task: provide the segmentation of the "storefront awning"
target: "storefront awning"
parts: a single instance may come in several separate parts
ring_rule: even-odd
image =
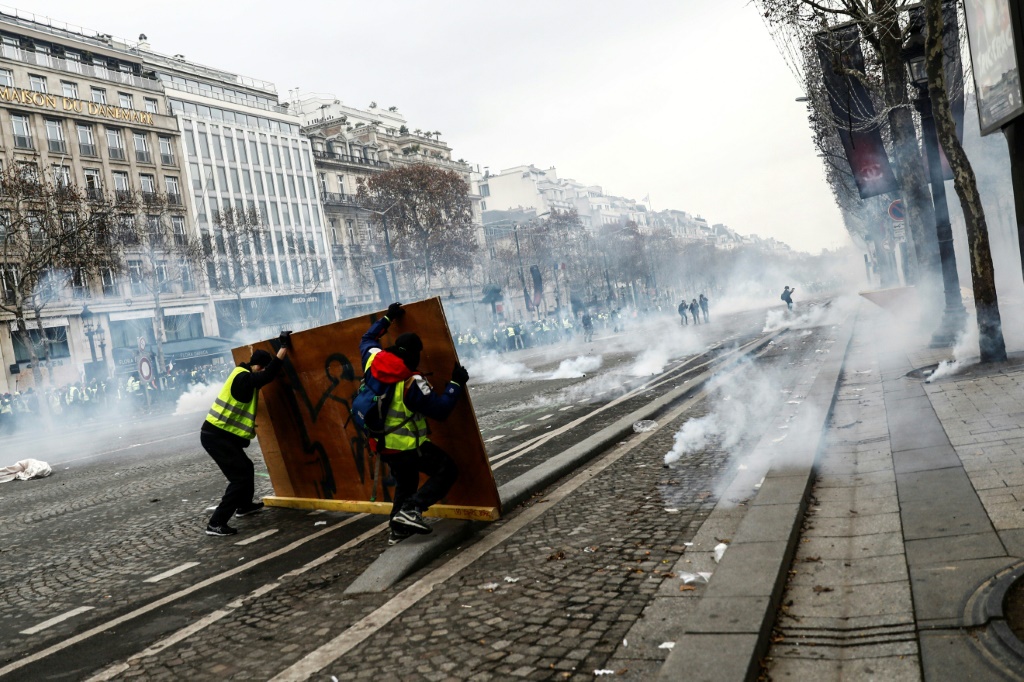
[[[171,341],[163,343],[163,351],[165,359],[169,361],[179,362],[185,360],[225,355],[229,355],[234,344],[226,339],[218,337],[202,337],[191,339]]]

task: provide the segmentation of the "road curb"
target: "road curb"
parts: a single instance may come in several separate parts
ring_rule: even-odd
[[[575,469],[591,460],[632,433],[634,422],[652,418],[673,403],[685,398],[698,390],[716,373],[722,369],[731,366],[750,353],[757,352],[787,330],[782,329],[741,347],[744,351],[707,370],[682,386],[675,388],[659,398],[626,415],[551,459],[498,488],[502,511],[506,513]],[[389,588],[411,573],[471,535],[481,522],[442,520],[433,525],[434,533],[404,541],[384,552],[345,590],[346,594],[380,592]]]
[[[683,679],[694,681],[757,680],[761,671],[761,661],[768,651],[771,633],[786,584],[787,574],[797,547],[818,454],[821,450],[838,393],[838,380],[849,350],[857,315],[853,313],[843,324],[833,348],[838,351],[821,368],[805,398],[791,428],[791,432],[818,434],[817,438],[796,438],[792,449],[787,451],[787,464],[769,470],[697,605],[678,625],[672,635],[676,644],[659,671],[658,680],[665,682]],[[821,414],[814,409],[817,405],[828,405]]]

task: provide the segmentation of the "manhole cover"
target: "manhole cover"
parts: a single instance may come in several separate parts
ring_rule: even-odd
[[[1024,579],[1018,578],[1008,589],[1003,603],[1004,613],[1008,626],[1018,639],[1024,640]]]
[[[926,366],[914,369],[907,373],[904,377],[921,380],[926,380],[935,372],[939,365],[937,364],[932,364]]]

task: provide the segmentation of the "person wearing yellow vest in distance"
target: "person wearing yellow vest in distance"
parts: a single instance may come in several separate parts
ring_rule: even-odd
[[[279,338],[281,345],[275,357],[265,350],[254,350],[248,363],[242,363],[231,372],[203,423],[200,436],[201,444],[219,467],[229,482],[223,497],[210,519],[205,531],[207,535],[226,536],[237,534],[237,530],[227,525],[233,514],[242,517],[261,511],[263,502],[253,502],[254,488],[254,466],[244,450],[255,436],[256,407],[260,388],[270,383],[277,376],[290,344],[290,332],[282,332]]]
[[[393,323],[406,313],[397,302],[389,306],[386,316],[373,323],[361,340],[360,353],[364,368],[364,381],[376,395],[391,394],[384,421],[385,433],[383,443],[370,438],[370,450],[380,453],[381,461],[388,464],[396,484],[390,519],[389,545],[393,545],[415,533],[430,533],[433,529],[422,519],[422,513],[445,496],[456,480],[458,472],[452,457],[429,440],[429,429],[426,418],[443,421],[451,414],[468,379],[468,372],[459,364],[453,370],[451,380],[442,392],[435,392],[423,376],[416,372],[424,345],[418,335],[410,332],[399,335],[392,346],[382,350],[379,340]],[[429,477],[422,487],[417,489],[421,471]]]

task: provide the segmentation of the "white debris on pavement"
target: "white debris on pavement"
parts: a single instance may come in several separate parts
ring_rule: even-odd
[[[658,649],[668,649],[670,650],[674,648],[675,644],[675,642],[671,641],[666,641],[659,645]]]
[[[697,583],[704,582],[702,583],[707,583],[711,573],[695,573],[681,572],[677,575],[683,582],[684,584]]]
[[[480,589],[489,590],[493,591],[499,587],[499,583],[488,583],[480,585]]]
[[[716,563],[720,562],[724,554],[728,547],[726,543],[722,542],[715,546],[714,551],[714,558]]]
[[[657,429],[659,425],[656,421],[648,420],[641,420],[633,423],[633,429],[635,433],[639,433],[648,432]]]
[[[509,577],[511,576],[506,576],[503,580],[507,583],[515,583],[519,581],[519,578]]]
[[[679,513],[679,509],[675,508],[665,508],[664,511],[669,514],[675,514]]]
[[[0,483],[16,480],[29,480],[35,478],[39,478],[46,477],[52,474],[52,470],[49,464],[40,460],[32,459],[27,459],[19,461],[13,465],[0,468]]]
[[[327,525],[327,521],[316,521],[314,524],[314,526],[316,526]]]
[[[594,676],[612,675],[616,674],[614,670],[605,669],[594,669]]]

